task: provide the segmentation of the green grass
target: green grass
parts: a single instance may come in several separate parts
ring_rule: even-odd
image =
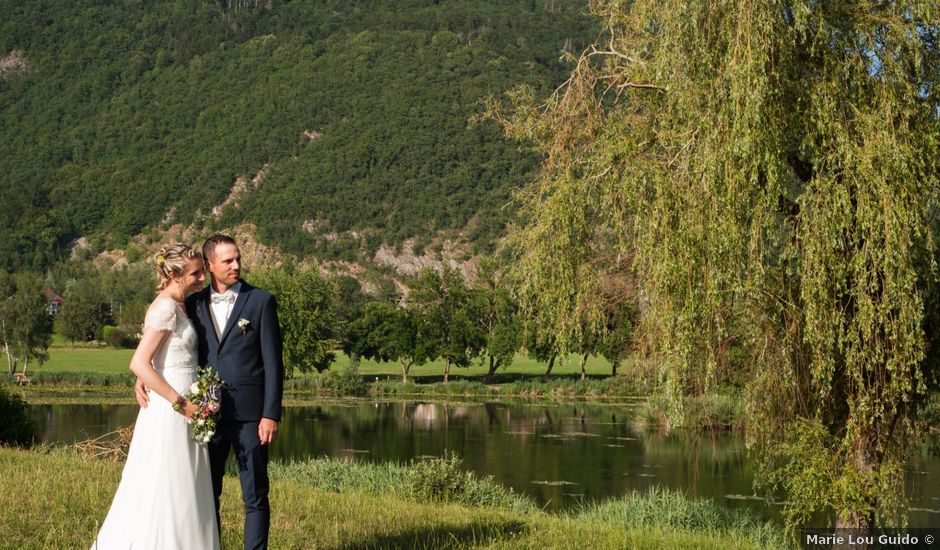
[[[787,545],[781,531],[751,519],[735,520],[736,514],[721,510],[708,501],[693,501],[674,493],[655,493],[650,497],[634,496],[574,513],[558,515],[544,513],[519,500],[516,505],[475,506],[449,501],[426,502],[415,499],[409,466],[368,466],[338,461],[315,461],[271,466],[272,529],[271,548],[349,549],[362,548],[472,549],[617,548],[773,548]],[[12,450],[0,448],[0,467],[4,480],[0,487],[0,549],[87,548],[109,506],[121,474],[121,464],[88,459],[65,449]],[[223,548],[242,547],[241,528],[243,517],[237,479],[228,477],[222,499]],[[696,521],[673,521],[677,515]],[[490,486],[488,492],[501,490]]]
[[[510,366],[499,369],[496,374],[501,377],[534,376],[543,376],[547,367],[547,363],[539,362],[526,356],[517,355]],[[401,380],[401,367],[396,363],[380,363],[369,360],[361,360],[359,370],[363,376],[377,376],[394,380]],[[443,377],[444,361],[438,360],[425,365],[413,366],[409,372],[409,377],[424,378],[439,378]],[[556,360],[551,376],[574,376],[580,374],[580,357],[572,354],[567,361]],[[487,367],[479,361],[475,361],[471,366],[464,368],[451,367],[450,378],[482,378],[486,375]],[[587,375],[593,377],[611,375],[611,364],[602,357],[589,357],[586,367]],[[339,367],[349,362],[349,358],[340,353],[332,368]]]
[[[82,345],[71,345],[65,341],[49,348],[49,360],[34,372],[67,372],[126,373],[134,350]],[[520,355],[516,357],[511,365],[496,372],[501,379],[523,376],[542,376],[548,365]],[[396,380],[401,378],[401,367],[395,362],[383,363],[365,359],[360,362],[359,372],[364,377]],[[408,376],[427,380],[441,378],[443,374],[444,362],[439,360],[424,365],[412,367]],[[580,374],[580,357],[573,355],[567,361],[557,360],[551,375],[562,377],[572,377]],[[589,357],[586,367],[586,374],[591,377],[610,376],[611,364],[601,357]],[[484,378],[487,368],[476,360],[472,366],[465,368],[451,367],[451,378]],[[339,369],[349,364],[349,357],[339,352],[331,369]],[[296,371],[295,377],[309,376]]]
[[[603,358],[589,357],[586,369],[588,380],[580,381],[580,356],[571,356],[568,361],[557,361],[551,376],[547,379],[543,376],[547,365],[519,355],[511,366],[498,370],[489,386],[484,383],[487,368],[478,361],[468,368],[452,368],[450,384],[443,384],[443,363],[439,361],[413,368],[407,384],[402,384],[399,366],[395,363],[383,363],[367,360],[360,361],[357,375],[366,385],[357,382],[355,392],[347,391],[341,375],[350,366],[350,359],[340,352],[330,370],[323,374],[298,372],[285,382],[285,392],[294,399],[310,399],[323,396],[370,395],[374,397],[407,397],[450,398],[461,397],[496,399],[510,397],[553,399],[600,399],[638,396],[644,390],[637,385],[635,376],[610,377],[611,367]],[[76,346],[61,345],[50,348],[50,359],[41,367],[29,371],[33,384],[30,400],[40,402],[61,402],[61,392],[47,401],[40,387],[71,387],[83,397],[88,397],[88,391],[110,394],[108,388],[127,388],[133,385],[134,377],[127,368],[134,351],[94,346]],[[628,372],[631,365],[627,363],[621,372]]]
[[[675,423],[671,421],[668,414],[671,404],[669,396],[660,392],[652,393],[640,406],[633,425],[634,429],[641,431],[652,429],[660,429],[667,432],[677,428],[699,430],[744,430],[745,421],[742,398],[735,393],[731,388],[724,393],[711,393],[699,396],[682,398],[683,415],[681,421]]]
[[[41,367],[31,369],[32,373],[49,373],[80,372],[104,374],[122,374],[129,373],[129,366],[134,350],[99,347],[50,347],[49,352],[49,358]]]

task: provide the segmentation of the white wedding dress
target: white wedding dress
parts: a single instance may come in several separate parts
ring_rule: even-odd
[[[122,478],[107,516],[92,546],[92,550],[131,549],[183,549],[206,550],[220,549],[207,448],[191,440],[189,424],[183,415],[173,410],[170,402],[151,391],[149,405],[139,411]],[[181,304],[169,298],[155,300],[145,317],[144,330],[171,331],[153,358],[154,369],[178,392],[185,393],[196,378],[196,333]]]

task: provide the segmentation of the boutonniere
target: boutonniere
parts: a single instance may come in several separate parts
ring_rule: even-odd
[[[239,328],[243,334],[246,334],[249,328],[250,324],[250,323],[247,319],[241,318],[240,318],[237,323],[237,324]]]

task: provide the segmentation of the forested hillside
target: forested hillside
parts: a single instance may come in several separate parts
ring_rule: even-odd
[[[147,227],[178,222],[209,230],[253,222],[264,242],[295,253],[330,257],[347,256],[412,237],[457,236],[482,251],[500,234],[512,211],[505,208],[511,189],[531,178],[539,158],[504,139],[495,123],[470,123],[483,98],[525,82],[546,95],[570,73],[562,51],[576,51],[595,38],[596,20],[588,19],[584,3],[564,0],[496,1],[324,1],[214,2],[191,0],[143,2],[0,2],[0,213],[5,238],[0,239],[0,268],[41,270],[64,258],[73,239],[86,235],[99,250],[118,247]],[[246,191],[233,201],[226,201],[240,177]]]

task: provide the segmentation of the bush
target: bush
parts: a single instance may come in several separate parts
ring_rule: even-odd
[[[364,395],[367,390],[367,385],[359,373],[359,366],[357,362],[349,362],[348,364],[338,369],[329,369],[322,377],[322,387],[333,391],[341,395],[357,396]]]
[[[9,444],[19,446],[28,446],[33,443],[36,433],[36,427],[29,414],[28,405],[20,396],[10,391],[0,384],[0,416],[3,420],[0,424],[0,444]]]
[[[732,429],[738,426],[742,421],[743,412],[740,399],[733,395],[723,394],[706,394],[701,396],[690,398],[686,401],[686,425],[695,429],[719,430]]]
[[[126,346],[127,337],[121,329],[114,327],[105,327],[105,339],[108,345],[114,348],[121,348]]]
[[[668,432],[676,428],[708,431],[738,429],[742,428],[744,423],[741,401],[736,395],[712,393],[699,396],[681,398],[681,415],[673,415],[676,404],[667,394],[661,392],[651,395],[639,410],[633,427],[638,430],[658,428]]]
[[[449,453],[444,456],[420,461],[415,463],[410,471],[410,484],[412,496],[418,501],[445,502],[458,501],[465,491],[468,476],[468,472],[461,469],[462,460],[454,453]]]

